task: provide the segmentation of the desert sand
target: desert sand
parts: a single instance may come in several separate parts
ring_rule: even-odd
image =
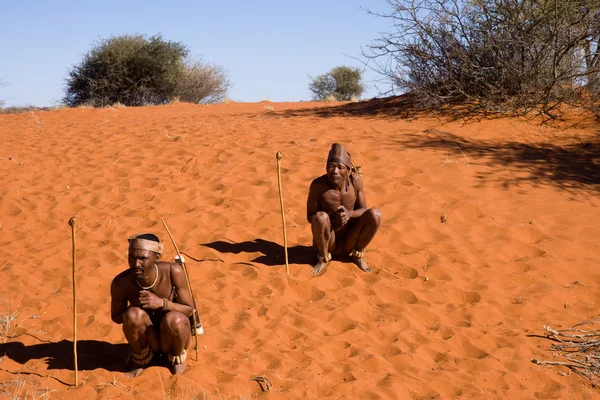
[[[598,315],[600,271],[600,176],[599,125],[591,119],[572,124],[545,124],[513,118],[473,121],[451,121],[430,116],[409,117],[363,109],[360,104],[278,103],[264,102],[211,105],[178,104],[138,108],[68,109],[0,116],[0,268],[3,284],[0,294],[0,398],[113,399],[117,398],[252,399],[401,399],[502,398],[593,399],[600,395],[586,380],[564,368],[532,365],[531,358],[553,360],[548,339],[527,335],[543,333],[543,324],[562,329]],[[158,234],[165,243],[164,259],[173,259],[175,252],[159,219],[164,218],[181,250],[200,261],[187,260],[205,334],[199,337],[199,360],[191,346],[188,370],[174,377],[165,368],[151,367],[135,380],[123,376],[128,349],[120,326],[110,322],[110,284],[114,275],[127,268],[127,236],[146,231]],[[327,152],[332,142],[344,143],[363,172],[368,205],[381,208],[384,223],[365,255],[374,273],[363,273],[351,263],[333,261],[323,276],[312,277],[309,264],[315,261],[305,207],[310,180],[324,173]],[[77,255],[79,387],[74,387],[71,258],[71,229],[66,222],[77,216]],[[275,152],[282,151],[282,175],[291,273],[286,277]],[[272,391],[262,393],[252,376],[266,375],[273,383]]]

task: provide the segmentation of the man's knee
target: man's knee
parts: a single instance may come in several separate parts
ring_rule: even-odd
[[[372,224],[378,227],[380,226],[382,218],[382,214],[379,208],[374,207],[366,211],[367,216],[368,214],[369,222]]]
[[[189,329],[189,318],[184,315],[182,312],[171,311],[166,314],[161,323],[161,331],[165,331],[164,330],[172,332],[178,331],[184,329]]]
[[[312,224],[314,226],[316,225],[320,227],[327,226],[329,226],[330,222],[330,220],[329,216],[326,212],[320,211],[313,215]]]
[[[138,327],[147,325],[148,316],[145,311],[138,307],[129,307],[125,312],[123,316],[123,322],[125,326],[134,327]]]

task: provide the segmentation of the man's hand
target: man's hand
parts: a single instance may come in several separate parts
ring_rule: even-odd
[[[346,225],[351,218],[351,215],[349,210],[348,210],[343,206],[339,206],[336,212],[339,216],[340,220],[342,226]]]
[[[162,309],[164,305],[164,300],[151,292],[146,290],[142,290],[139,294],[139,300],[141,304],[143,309],[151,309],[155,310],[158,309]]]

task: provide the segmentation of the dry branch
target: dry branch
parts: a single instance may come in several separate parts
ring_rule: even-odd
[[[550,346],[554,356],[564,359],[561,361],[547,361],[534,358],[530,361],[538,365],[555,365],[567,367],[573,372],[586,378],[594,386],[600,383],[600,319],[594,319],[585,321],[565,330],[557,330],[544,325],[545,337],[556,342]],[[581,329],[582,326],[590,326],[589,330]]]

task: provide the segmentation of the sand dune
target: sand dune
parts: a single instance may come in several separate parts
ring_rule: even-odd
[[[333,111],[310,103],[263,103],[235,103],[210,106],[179,104],[151,108],[73,109],[0,116],[0,267],[5,285],[0,293],[0,397],[69,398],[220,398],[325,399],[539,398],[592,399],[599,391],[569,370],[533,365],[530,358],[552,359],[548,340],[525,335],[542,332],[542,326],[566,327],[598,315],[600,222],[598,126],[546,127],[514,119],[489,120],[465,124],[432,118],[400,118]],[[112,278],[127,267],[127,236],[147,230],[167,239],[159,218],[166,219],[180,249],[202,262],[187,261],[206,334],[200,337],[199,361],[191,360],[185,374],[173,378],[165,368],[151,367],[135,380],[122,375],[128,350],[120,327],[110,321],[109,289]],[[343,142],[363,171],[368,204],[382,209],[383,225],[366,253],[374,273],[364,274],[351,264],[333,261],[324,276],[313,278],[308,265],[315,260],[304,207],[310,181],[322,173],[330,143]],[[70,231],[67,221],[73,214],[78,218],[78,322],[80,386],[73,387]],[[285,275],[275,158],[276,151],[283,151],[282,172],[291,275]],[[252,376],[267,375],[274,388],[264,395]],[[166,241],[165,258],[173,258],[176,250]]]

